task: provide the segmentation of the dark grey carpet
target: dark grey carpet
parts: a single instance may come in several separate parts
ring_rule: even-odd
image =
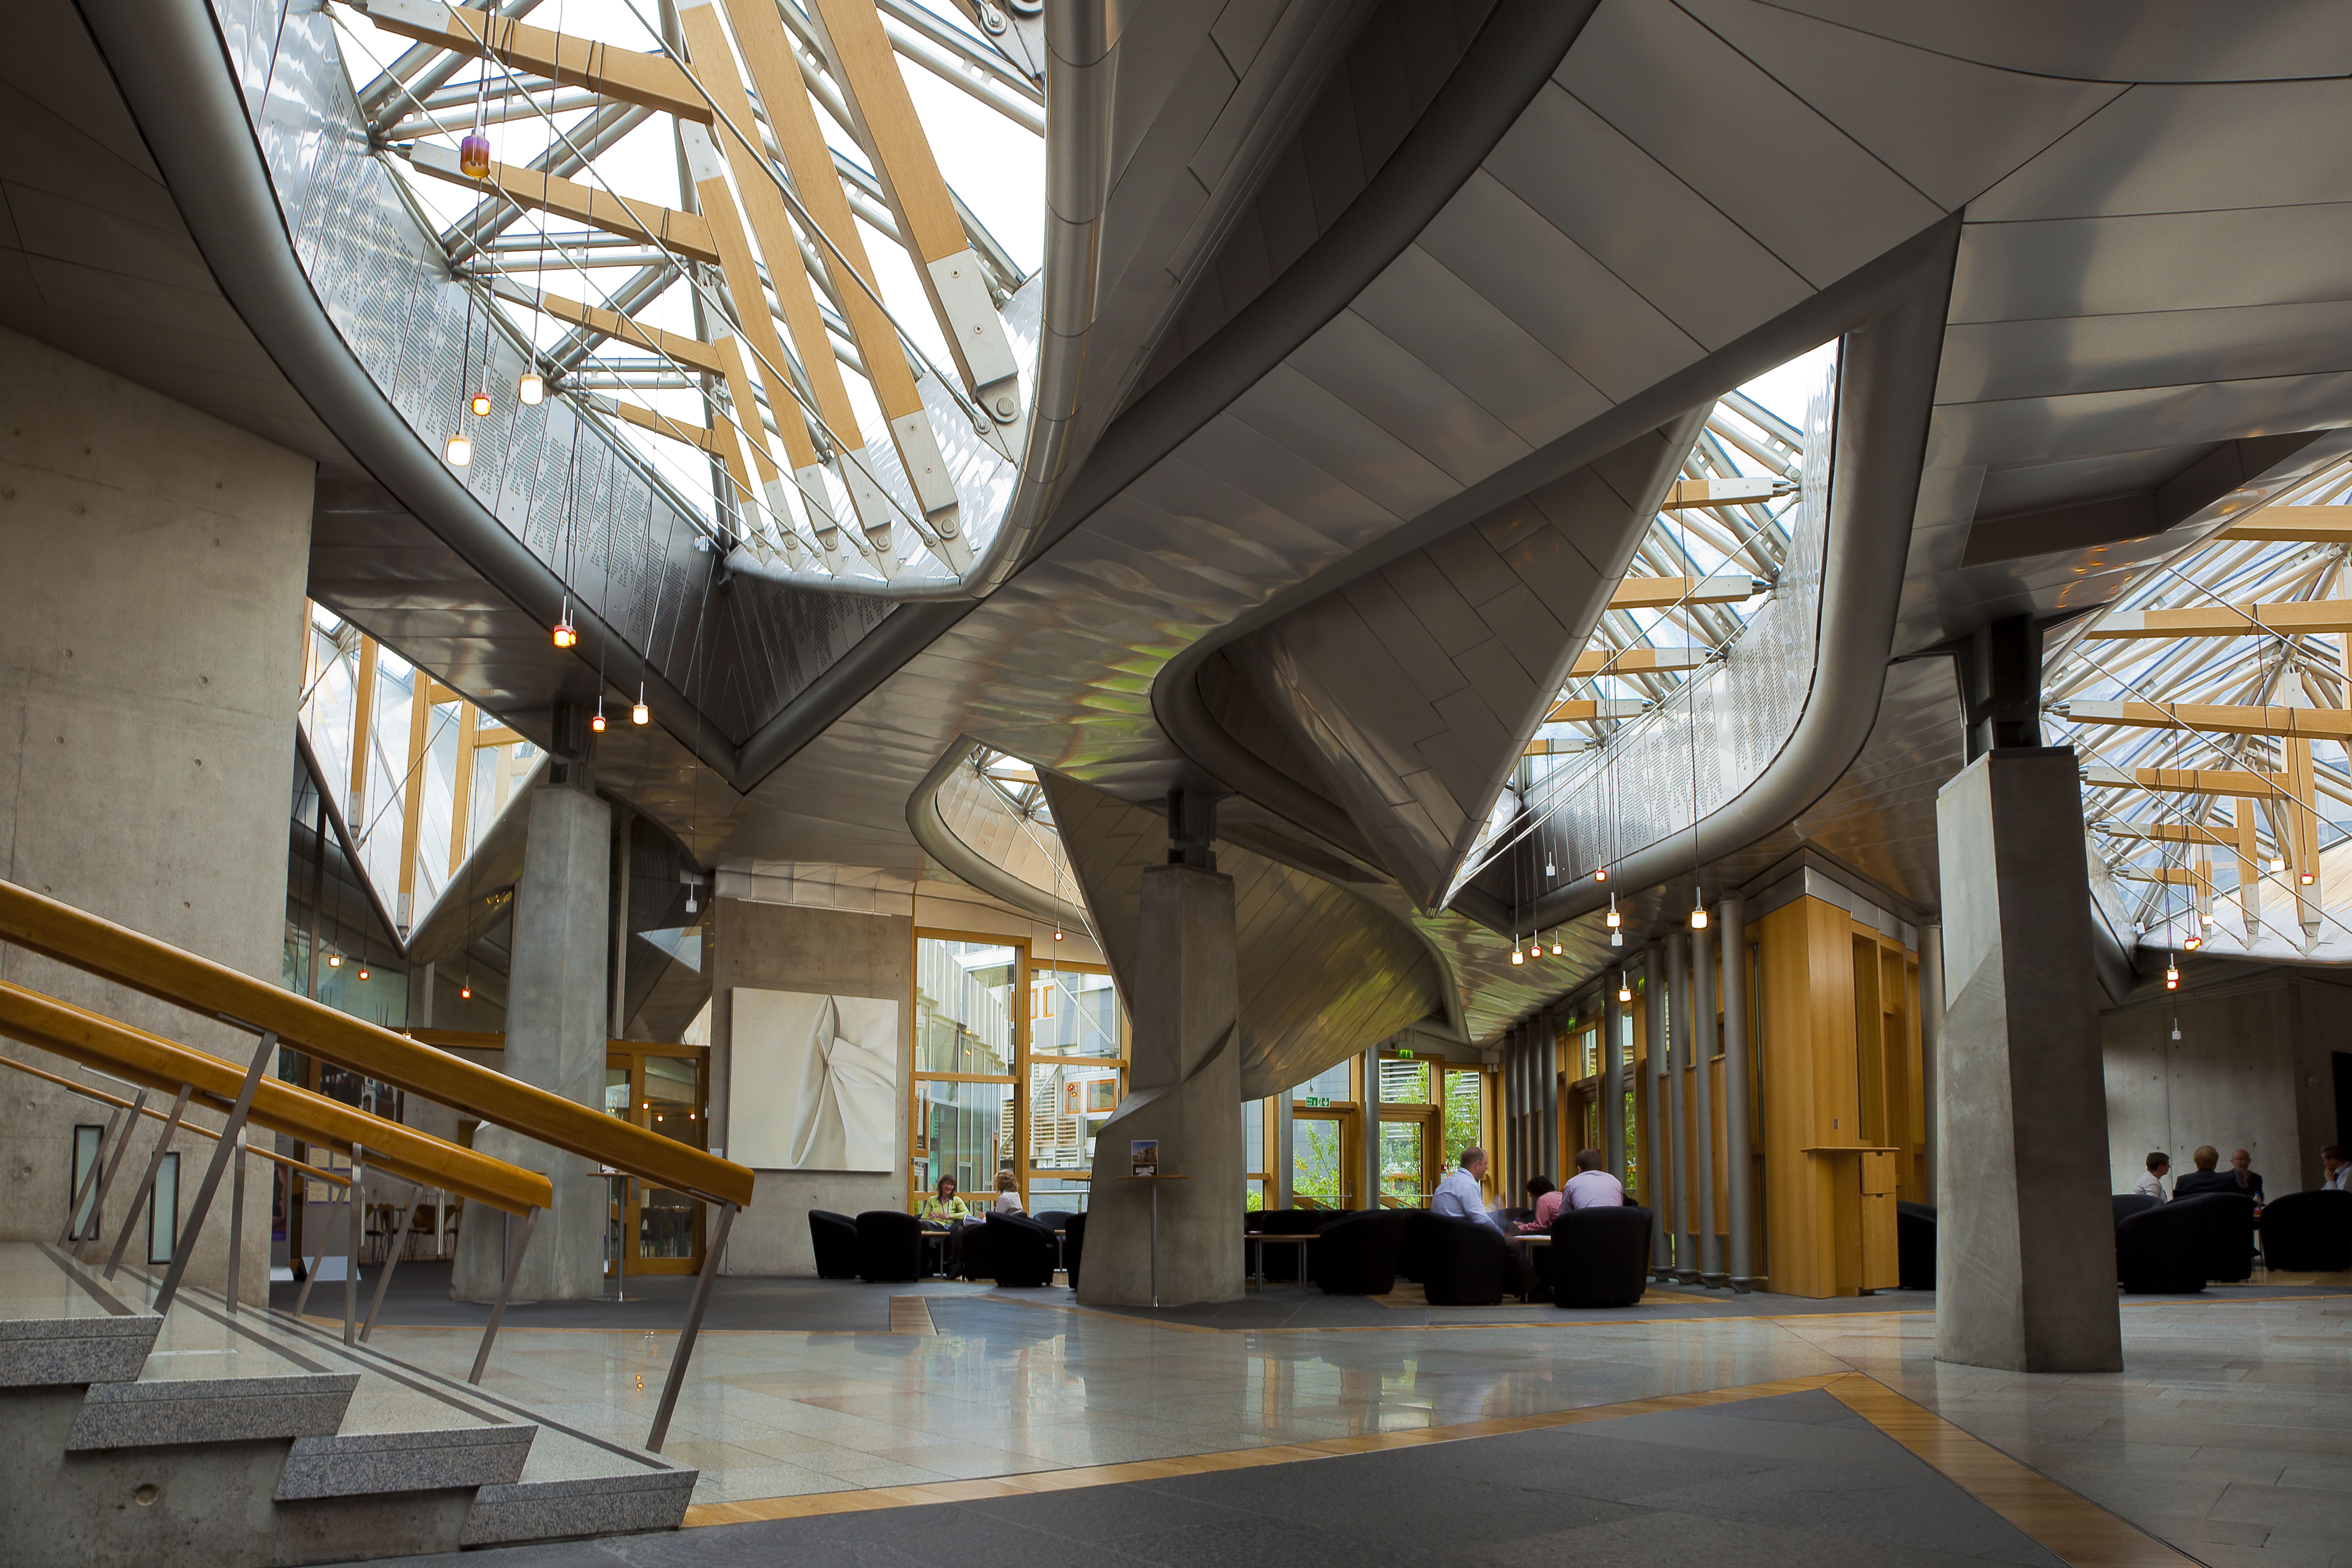
[[[1812,1393],[1385,1452],[988,1501],[926,1506],[465,1554],[466,1568],[731,1568],[787,1563],[902,1568],[1366,1568],[1395,1563],[1539,1568],[1589,1561],[1626,1568],[1708,1563],[1710,1568],[1939,1568],[1988,1563],[2060,1568],[2062,1562],[1825,1394]]]

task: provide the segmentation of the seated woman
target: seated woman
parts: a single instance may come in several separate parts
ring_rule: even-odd
[[[960,1195],[954,1176],[941,1176],[934,1192],[919,1202],[917,1217],[927,1232],[940,1233],[937,1246],[941,1271],[952,1277],[956,1273],[960,1258],[960,1230],[973,1218],[972,1209]]]
[[[1532,1220],[1519,1224],[1517,1228],[1521,1234],[1542,1234],[1548,1232],[1562,1204],[1564,1196],[1548,1175],[1538,1173],[1527,1180],[1525,1190],[1532,1201],[1534,1212]]]
[[[991,1212],[1006,1215],[1020,1215],[1024,1212],[1018,1193],[1018,1184],[1014,1173],[1003,1170],[997,1175],[995,1184],[997,1194]]]

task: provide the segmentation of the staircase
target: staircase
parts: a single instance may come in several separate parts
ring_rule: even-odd
[[[53,1247],[0,1243],[0,1559],[23,1568],[174,1568],[181,1564],[298,1564],[442,1552],[469,1547],[677,1528],[698,1472],[541,1418],[483,1391],[415,1370],[285,1314],[247,1310],[231,1316],[221,1298],[184,1288],[165,1315],[147,1309],[155,1281],[128,1268],[110,1282]]]

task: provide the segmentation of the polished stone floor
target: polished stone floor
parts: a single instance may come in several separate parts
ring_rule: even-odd
[[[1063,1293],[805,1284],[857,1322],[838,1330],[721,1328],[703,1336],[665,1456],[702,1470],[688,1525],[716,1527],[707,1548],[693,1527],[646,1561],[712,1562],[719,1538],[893,1504],[971,1504],[986,1492],[1170,1480],[1186,1470],[1249,1468],[1253,1486],[1314,1488],[1326,1456],[1367,1458],[1366,1446],[1459,1436],[1470,1453],[1567,1413],[1799,1381],[1882,1390],[1892,1405],[1982,1439],[1992,1460],[2084,1500],[2096,1520],[2121,1520],[2206,1564],[2352,1568],[2352,1296],[2333,1281],[2124,1305],[2126,1372],[2105,1376],[2026,1377],[1935,1363],[1932,1314],[1899,1296],[1894,1310],[1857,1301],[1843,1311],[1771,1312],[1772,1298],[1748,1298],[1740,1314],[1671,1317],[1640,1308],[1610,1321],[1564,1316],[1510,1323],[1365,1320],[1342,1326],[1226,1329],[1074,1310]],[[495,1354],[489,1389],[592,1433],[642,1442],[676,1335],[669,1303],[654,1302],[626,1328],[509,1326]],[[377,1345],[422,1366],[462,1374],[475,1339],[461,1328],[382,1328]],[[2066,1561],[2183,1561],[2133,1531],[2154,1556],[2058,1554]],[[899,1302],[898,1333],[867,1328],[877,1298]],[[1500,1456],[1475,1463],[1498,1475],[1536,1461]]]

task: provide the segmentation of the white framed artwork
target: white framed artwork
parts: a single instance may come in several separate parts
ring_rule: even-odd
[[[736,1162],[758,1169],[887,1172],[895,1167],[895,1131],[902,1110],[898,1102],[899,1001],[735,986],[732,991],[730,1141]]]

